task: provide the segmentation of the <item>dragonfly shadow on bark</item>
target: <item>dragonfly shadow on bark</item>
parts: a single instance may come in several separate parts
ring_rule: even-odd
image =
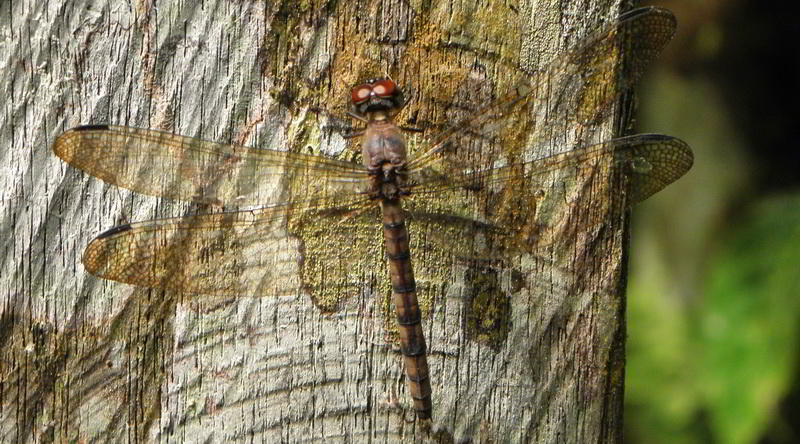
[[[16,440],[78,439],[86,414],[91,414],[97,428],[96,438],[112,441],[133,436],[143,441],[158,422],[161,406],[161,390],[169,376],[164,365],[165,355],[173,351],[172,336],[162,334],[173,329],[176,300],[160,292],[146,289],[135,289],[109,320],[94,319],[88,315],[89,293],[75,299],[72,317],[59,326],[43,322],[32,326],[31,320],[24,317],[24,311],[13,308],[4,311],[0,323],[2,350],[2,385],[8,387],[24,385],[25,391],[4,391],[4,402],[19,406],[26,411],[17,410],[18,430],[30,435],[16,435]],[[61,412],[43,427],[36,425],[41,409]],[[136,422],[139,426],[133,433],[125,425]],[[32,337],[33,341],[24,344],[18,340]],[[103,406],[98,412],[95,406]]]

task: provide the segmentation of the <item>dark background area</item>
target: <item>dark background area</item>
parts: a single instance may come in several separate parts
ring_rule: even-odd
[[[696,154],[695,166],[689,174],[634,212],[628,304],[628,362],[626,378],[626,441],[631,442],[732,442],[787,443],[800,442],[800,371],[798,367],[800,322],[800,153],[795,141],[798,125],[798,62],[800,27],[792,2],[710,0],[706,1],[677,0],[646,3],[672,9],[680,26],[675,39],[639,89],[638,131],[669,134],[687,140]]]

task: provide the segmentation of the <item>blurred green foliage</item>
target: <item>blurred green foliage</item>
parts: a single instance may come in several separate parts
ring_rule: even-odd
[[[800,196],[794,195],[762,199],[750,206],[712,262],[705,290],[704,306],[698,321],[699,344],[703,346],[698,375],[702,384],[700,392],[706,401],[711,425],[721,442],[751,442],[759,436],[775,412],[777,403],[789,388],[796,371],[800,320],[800,300],[797,296],[800,283]]]
[[[792,195],[766,199],[747,209],[741,223],[723,235],[719,251],[709,259],[707,280],[701,283],[701,300],[693,301],[667,296],[673,286],[666,275],[651,271],[642,273],[631,284],[629,294],[629,351],[626,412],[630,434],[642,442],[708,442],[741,443],[755,442],[770,424],[778,403],[788,390],[797,371],[800,306],[797,291],[800,286],[800,272],[794,264],[800,263],[800,196]]]
[[[696,164],[687,176],[647,202],[634,214],[630,280],[628,290],[628,338],[626,385],[626,441],[648,443],[752,443],[769,436],[774,442],[792,442],[791,432],[782,436],[774,431],[779,403],[789,392],[799,373],[800,297],[800,192],[765,195],[758,195],[752,179],[758,174],[758,163],[747,157],[746,143],[730,120],[715,84],[699,76],[689,78],[663,72],[652,77],[640,90],[643,99],[639,114],[642,128],[684,138],[695,150]]]

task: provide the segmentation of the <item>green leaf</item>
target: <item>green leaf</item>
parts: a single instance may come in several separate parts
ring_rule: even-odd
[[[788,390],[797,364],[798,338],[800,331],[800,210],[800,196],[790,196],[770,199],[754,205],[746,214],[740,227],[723,246],[711,265],[700,332],[704,350],[701,356],[701,386],[708,404],[710,425],[718,441],[729,443],[754,442],[768,424],[781,398]]]

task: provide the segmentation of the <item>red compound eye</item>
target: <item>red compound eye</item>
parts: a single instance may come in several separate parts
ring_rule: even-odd
[[[351,97],[352,103],[357,105],[366,101],[370,96],[373,90],[371,86],[367,84],[363,84],[356,87],[351,90]]]
[[[395,92],[396,88],[396,84],[392,80],[388,79],[380,79],[382,80],[375,81],[372,85],[372,89],[378,97],[384,98],[391,97]]]

